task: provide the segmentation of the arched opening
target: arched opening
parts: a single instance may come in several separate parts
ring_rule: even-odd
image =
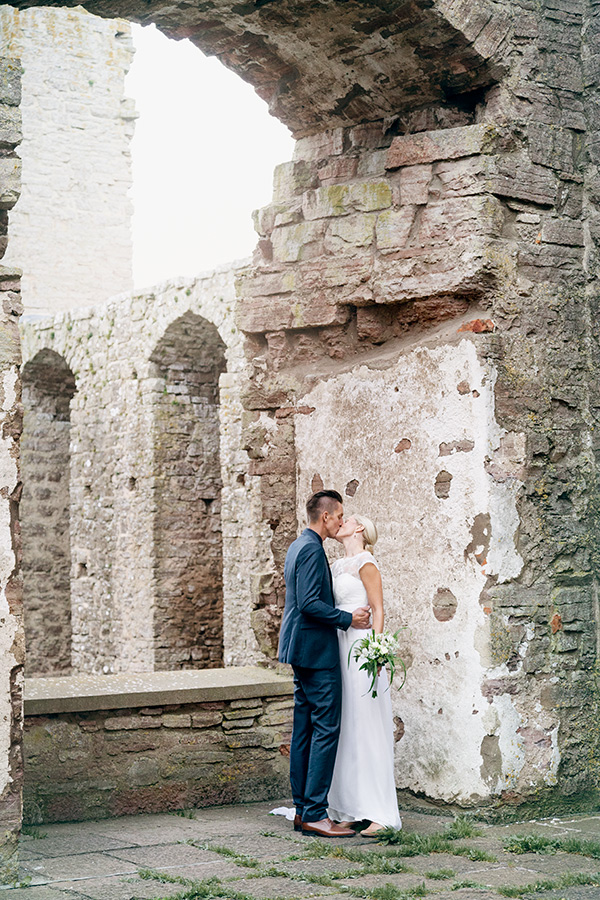
[[[187,313],[170,325],[150,357],[164,386],[154,413],[155,493],[154,545],[155,587],[154,623],[155,665],[156,670],[216,667],[223,663],[223,580],[219,414],[219,375],[225,371],[225,346],[215,326],[197,314]]]
[[[22,370],[24,418],[21,452],[23,491],[21,502],[21,527],[22,531],[24,616],[27,647],[26,675],[65,675],[71,672],[71,604],[70,575],[71,563],[70,538],[70,404],[76,390],[75,376],[62,356],[50,350],[42,350]]]

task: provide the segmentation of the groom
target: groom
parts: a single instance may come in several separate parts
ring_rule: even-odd
[[[306,505],[309,525],[291,545],[287,553],[285,564],[286,599],[280,634],[279,661],[292,664],[295,684],[293,729],[290,753],[290,781],[296,810],[294,830],[326,837],[347,837],[355,835],[354,830],[334,824],[327,816],[327,799],[333,773],[340,727],[341,701],[341,673],[336,629],[369,628],[369,607],[361,607],[352,613],[335,608],[330,570],[323,548],[324,538],[334,538],[343,523],[342,497],[337,491],[323,490],[312,495]]]

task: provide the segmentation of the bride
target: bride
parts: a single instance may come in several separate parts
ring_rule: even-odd
[[[352,644],[362,634],[351,627],[346,631],[338,631],[342,681],[342,705],[340,734],[332,783],[328,797],[328,817],[347,825],[364,820],[371,822],[361,835],[372,836],[385,827],[401,828],[393,771],[394,749],[391,702],[387,672],[383,668],[378,678],[377,697],[373,698],[369,690],[370,679],[350,653]],[[371,551],[377,539],[377,530],[369,519],[359,515],[349,517],[337,534],[336,539],[344,545],[345,557],[332,563],[333,588],[336,607],[351,611],[368,603],[372,612],[373,628],[377,634],[383,631],[384,619],[382,583],[378,565]]]

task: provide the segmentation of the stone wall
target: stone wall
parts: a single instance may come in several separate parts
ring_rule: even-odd
[[[154,628],[156,637],[155,663],[156,669],[174,669],[184,666],[221,666],[223,657],[223,553],[221,495],[222,490],[219,421],[219,377],[225,369],[225,346],[215,326],[207,327],[207,321],[198,316],[186,314],[168,328],[151,356],[164,382],[163,394],[157,401],[154,426],[156,487],[154,537],[156,600]]]
[[[128,196],[132,181],[130,146],[136,114],[132,102],[124,97],[124,79],[133,57],[130,23],[123,20],[102,20],[81,10],[31,9],[20,12],[6,5],[0,11],[0,54],[20,58],[23,69],[23,141],[19,152],[23,163],[23,188],[19,204],[11,215],[11,238],[6,257],[8,264],[23,268],[23,298],[27,313],[45,313],[104,301],[110,296],[132,288],[131,202]]]
[[[28,636],[26,674],[30,676],[48,672],[69,674],[71,667],[71,597],[70,586],[71,566],[70,543],[70,403],[75,392],[75,381],[72,373],[63,359],[51,351],[42,351],[34,360],[24,366],[22,372],[24,420],[21,447],[21,469],[24,479],[20,508],[21,532],[25,564],[23,589],[28,601],[25,608],[25,629]]]
[[[25,373],[50,355],[74,375],[75,391],[70,407],[70,601],[72,634],[71,665],[74,673],[115,673],[250,663],[262,658],[250,621],[252,602],[269,549],[255,504],[257,479],[248,474],[248,459],[241,447],[240,380],[244,370],[241,337],[233,322],[234,268],[158,288],[152,293],[120,297],[105,305],[25,323],[23,335]],[[30,580],[40,556],[53,550],[41,540],[47,503],[22,509],[26,532],[37,535],[35,548],[25,547],[24,568]],[[28,642],[38,647],[48,640],[46,629],[27,615]],[[40,467],[30,472],[28,456],[24,458],[24,477],[35,491]],[[52,657],[45,672],[67,671]],[[53,478],[52,459],[45,457],[47,486]],[[25,609],[41,599],[25,593]],[[60,482],[53,481],[53,492],[60,492]]]
[[[19,365],[21,361],[18,322],[22,309],[20,294],[20,271],[6,266],[0,266],[0,473],[0,658],[1,662],[0,719],[0,884],[17,876],[17,859],[16,850],[21,817],[22,765],[21,733],[22,729],[22,699],[24,648],[22,616],[22,596],[20,576],[20,538],[17,517],[17,506],[20,493],[18,444],[21,427],[21,417]],[[17,60],[0,59],[0,258],[6,249],[9,211],[18,199],[20,186],[20,163],[15,151],[20,139],[20,67]]]
[[[234,678],[221,671],[161,675],[137,680],[118,676],[28,680],[25,707],[25,779],[24,820],[32,824],[92,819],[282,797],[289,791],[288,768],[293,682],[251,667],[232,670]]]
[[[466,804],[501,801],[576,805],[595,802],[598,788],[597,659],[598,632],[595,426],[598,359],[594,322],[596,317],[595,108],[588,70],[596,23],[584,3],[534,11],[515,5],[510,48],[490,87],[374,122],[338,128],[298,140],[294,161],[277,169],[273,203],[256,216],[259,243],[254,268],[240,275],[238,318],[254,372],[245,394],[245,444],[254,460],[250,471],[260,476],[264,518],[272,525],[275,575],[263,588],[254,619],[261,637],[271,635],[273,655],[283,599],[282,559],[303,515],[305,495],[325,483],[346,494],[348,508],[374,516],[382,533],[380,552],[391,625],[406,624],[404,652],[410,664],[407,687],[393,698],[400,742],[397,759],[397,786]]]

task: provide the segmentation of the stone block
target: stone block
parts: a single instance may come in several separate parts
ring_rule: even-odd
[[[166,728],[191,728],[191,716],[188,714],[183,714],[164,714],[162,718],[162,725]]]
[[[375,181],[350,184],[338,184],[325,186],[303,194],[303,213],[307,220],[346,215],[351,212],[365,212],[388,208],[392,201],[392,193],[390,184],[385,181]]]
[[[221,723],[223,718],[223,714],[217,710],[201,710],[191,714],[191,728],[207,728]]]
[[[427,203],[429,198],[429,188],[432,177],[432,168],[431,164],[404,167],[399,174],[399,181],[400,203],[402,206],[409,205],[423,205]]]
[[[290,709],[282,709],[280,710],[270,710],[258,718],[258,724],[261,726],[288,725],[291,729],[292,718]]]
[[[482,193],[486,190],[485,178],[487,170],[485,157],[477,156],[448,161],[439,162],[433,165],[433,173],[436,177],[436,185],[440,186],[432,189],[432,197],[438,190],[441,196],[465,196]]]
[[[262,711],[262,704],[249,708],[230,708],[224,710],[223,715],[225,720],[233,720],[250,718]]]
[[[21,113],[19,108],[4,105],[0,105],[0,146],[11,148],[19,144],[22,138],[22,128]]]
[[[255,717],[250,718],[242,718],[223,721],[222,725],[223,731],[228,732],[237,729],[244,729],[253,727],[255,721]]]
[[[583,226],[581,222],[565,218],[559,219],[548,219],[542,228],[541,235],[541,241],[548,243],[582,247],[584,243],[583,230]]]
[[[387,155],[386,168],[391,169],[407,166],[430,163],[440,160],[454,159],[492,152],[496,143],[497,131],[493,126],[484,124],[459,127],[395,137],[392,142]]]
[[[10,58],[2,58],[0,61],[0,103],[9,106],[18,107],[21,102],[21,79],[22,71],[20,59]]]
[[[0,209],[11,209],[15,204],[20,196],[21,180],[21,160],[16,157],[7,157],[5,158],[0,158]]]
[[[303,137],[296,141],[294,152],[294,161],[301,160],[316,160],[325,159],[332,156],[340,155],[344,149],[344,132],[342,128],[337,128],[332,130],[318,133],[307,137]]]
[[[357,214],[334,219],[328,224],[324,244],[325,249],[331,253],[343,252],[351,253],[353,247],[366,247],[371,245],[374,239],[376,218],[374,214]]]
[[[321,249],[320,241],[324,233],[324,222],[309,221],[277,228],[273,230],[271,237],[273,249],[273,256],[276,261],[286,263],[308,258],[312,255],[317,255]]]
[[[107,731],[128,730],[152,728],[160,728],[162,723],[161,718],[153,716],[125,715],[109,717],[104,720],[104,727]]]
[[[376,240],[378,249],[383,250],[402,248],[406,246],[416,214],[415,208],[411,206],[406,206],[398,210],[385,210],[377,217],[376,230]]]
[[[528,150],[532,162],[554,169],[562,174],[571,175],[575,172],[575,161],[581,150],[581,136],[572,130],[548,125],[538,122],[529,124],[528,133],[529,139]]]
[[[321,183],[343,181],[348,181],[356,176],[358,168],[358,158],[355,156],[332,157],[317,169],[317,174],[318,178]],[[310,185],[311,188],[316,185]]]
[[[554,173],[546,167],[531,162],[522,154],[513,154],[507,158],[496,160],[494,166],[490,168],[490,173],[488,181],[488,189],[494,193],[504,197],[528,201],[545,206],[553,206],[556,200],[558,185],[557,179]]]

